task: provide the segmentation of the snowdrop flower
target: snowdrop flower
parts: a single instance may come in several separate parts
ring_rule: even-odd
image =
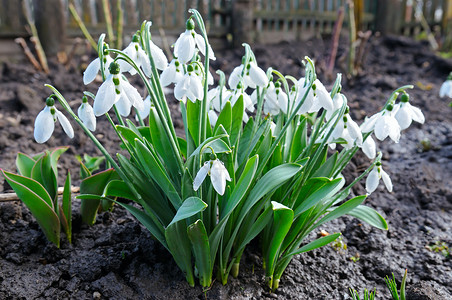
[[[230,98],[232,94],[231,91],[228,90],[223,86],[221,90],[219,85],[217,87],[208,91],[208,95],[207,98],[211,104],[211,105],[217,112],[221,112],[221,111],[226,103]]]
[[[233,92],[230,97],[230,101],[232,106],[234,106],[237,100],[242,96],[243,98],[244,109],[246,109],[251,112],[254,112],[254,105],[252,100],[251,99],[251,98],[244,90],[241,86],[241,84],[239,84],[238,88],[235,90]]]
[[[225,191],[226,181],[232,181],[227,170],[224,165],[219,159],[216,159],[205,162],[198,172],[194,180],[193,184],[193,188],[196,192],[203,182],[206,176],[210,174],[212,184],[215,190],[218,194],[223,195]]]
[[[145,99],[143,103],[143,110],[138,110],[138,112],[142,120],[143,120],[149,116],[151,106],[150,95],[148,95]],[[136,120],[138,121],[138,116],[136,116]]]
[[[78,109],[78,115],[81,120],[86,127],[91,131],[95,131],[96,127],[96,118],[92,107],[88,102],[88,98],[85,96],[83,96],[81,105]]]
[[[264,101],[263,110],[265,114],[275,115],[279,114],[280,109],[275,90],[275,86],[273,82],[270,82],[267,88],[267,91],[264,96]],[[257,103],[257,91],[256,89],[253,93],[252,97],[252,101]]]
[[[150,40],[149,42],[150,46],[150,51],[156,68],[160,70],[165,70],[168,64],[168,60],[162,49],[161,49]]]
[[[53,97],[48,97],[46,101],[46,107],[40,112],[36,118],[34,128],[34,137],[37,143],[43,143],[47,141],[53,133],[55,125],[54,123],[58,120],[60,123],[64,131],[70,138],[74,138],[74,132],[72,127],[68,119],[59,111],[54,106],[55,102]]]
[[[83,74],[83,81],[85,85],[86,85],[92,82],[96,77],[100,70],[101,65],[100,62],[100,58],[97,58],[91,62],[86,69]],[[103,67],[104,65],[104,73],[107,78],[109,74],[110,75],[108,68],[108,67],[113,61],[113,60],[109,55],[105,55],[103,58],[104,62]]]
[[[308,93],[303,103],[297,112],[298,115],[305,114],[310,111],[312,106],[314,102],[314,98],[315,96],[312,88],[309,87],[309,84],[304,77],[303,77],[299,79],[298,84],[298,94],[294,104],[295,109],[296,108],[302,100],[307,91],[307,93]]]
[[[206,44],[203,37],[199,34],[194,31],[195,25],[194,21],[190,18],[186,24],[186,31],[180,35],[176,42],[174,46],[174,54],[179,60],[181,62],[185,64],[191,60],[195,54],[197,47],[202,54],[205,55]],[[216,59],[214,55],[213,50],[209,44],[209,59],[214,60]]]
[[[399,124],[402,131],[411,125],[412,121],[415,121],[422,124],[425,122],[425,118],[422,112],[419,108],[412,106],[409,102],[409,98],[408,94],[404,93],[401,97],[401,103],[396,105],[399,108],[396,108],[395,118]]]
[[[149,59],[145,51],[141,47],[139,43],[140,37],[136,34],[132,37],[132,42],[122,51],[126,54],[133,60],[138,68],[142,67],[143,70],[147,77],[152,77],[152,71]],[[134,67],[127,62],[122,59],[118,61],[120,68],[123,72],[128,72],[132,75],[135,75],[137,72]]]
[[[359,147],[361,147],[363,143],[363,138],[362,133],[358,125],[351,118],[348,112],[348,107],[347,111],[339,121],[333,131],[330,137],[331,140],[342,138],[348,143],[342,145],[345,147],[343,148],[350,149],[356,144]],[[336,145],[332,144],[333,150]]]
[[[108,112],[115,103],[119,113],[123,116],[129,116],[132,105],[140,111],[144,109],[144,105],[143,100],[138,92],[127,80],[120,72],[120,68],[118,63],[111,63],[109,69],[111,73],[100,87],[95,97],[93,108],[95,116],[99,116]]]
[[[163,71],[160,76],[160,81],[163,87],[170,85],[172,83],[176,83],[180,81],[183,77],[184,75],[183,70],[180,63],[178,59],[173,59],[168,66]]]
[[[335,112],[341,109],[344,103],[345,100],[346,102],[346,96],[340,93],[336,93],[332,101],[333,101],[333,109],[329,110],[326,111],[326,115],[325,116],[326,120],[329,120]]]
[[[364,122],[361,126],[361,131],[364,133],[374,131],[375,135],[379,140],[383,141],[388,136],[397,144],[400,138],[400,133],[401,129],[399,124],[395,118],[395,115],[397,112],[392,105],[388,105],[384,110],[376,114],[369,118],[366,118]]]
[[[229,87],[234,90],[241,81],[243,86],[245,90],[246,88],[250,87],[254,89],[258,86],[263,87],[267,86],[269,82],[268,78],[265,72],[259,67],[255,61],[250,61],[247,66],[242,79],[242,76],[244,65],[243,63],[239,66],[235,68],[229,77],[228,82]]]
[[[368,194],[370,194],[376,190],[379,184],[380,178],[384,180],[383,181],[386,187],[389,192],[392,192],[393,188],[392,182],[388,174],[383,170],[380,162],[378,162],[369,174],[366,180],[366,190]]]
[[[376,156],[376,144],[372,137],[369,135],[364,141],[362,144],[362,145],[361,149],[366,156],[370,159],[374,159]]]
[[[177,82],[174,91],[175,98],[181,101],[185,102],[187,98],[194,103],[197,99],[201,100],[204,96],[204,92],[201,80],[196,74],[192,65],[187,65],[187,72],[179,82]]]
[[[208,111],[208,115],[209,121],[211,126],[215,126],[218,119],[218,116],[214,110],[210,110]]]
[[[452,98],[452,71],[447,78],[447,80],[441,85],[439,93],[439,96],[442,98],[448,96],[446,97]]]
[[[323,108],[327,111],[332,111],[334,106],[330,94],[326,89],[322,83],[317,79],[316,79],[312,87],[315,96],[314,101],[310,109],[309,108],[309,113],[316,112],[317,112],[322,108]]]

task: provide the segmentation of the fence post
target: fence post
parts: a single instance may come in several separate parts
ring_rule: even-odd
[[[375,28],[383,34],[392,33],[400,33],[401,28],[403,20],[404,12],[404,5],[405,1],[401,0],[379,0],[377,3],[377,12],[375,18]]]
[[[36,25],[40,41],[47,56],[53,56],[64,49],[65,30],[66,24],[63,9],[63,5],[61,0],[48,0],[44,1],[38,0],[33,0],[35,24]]]
[[[233,47],[240,47],[242,43],[252,43],[253,39],[253,0],[234,0],[232,4],[232,22],[231,26],[233,38]]]

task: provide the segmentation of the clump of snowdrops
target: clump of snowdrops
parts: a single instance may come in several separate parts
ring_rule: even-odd
[[[393,188],[389,175],[384,171],[373,135],[381,141],[389,137],[397,143],[401,132],[414,121],[424,123],[424,117],[418,108],[411,106],[407,90],[413,86],[404,86],[394,91],[380,112],[365,120],[361,127],[351,118],[345,95],[341,93],[340,74],[330,92],[317,78],[313,61],[305,57],[305,78],[286,76],[271,68],[265,71],[260,68],[250,47],[246,43],[242,63],[227,77],[218,69],[220,80],[215,86],[208,62],[216,59],[208,39],[202,18],[196,10],[189,10],[193,14],[187,21],[186,28],[174,45],[174,59],[169,62],[163,52],[151,41],[151,22],[145,22],[124,51],[110,48],[101,35],[98,44],[98,57],[89,65],[84,74],[84,83],[89,85],[100,71],[103,79],[96,96],[87,92],[76,116],[65,98],[52,86],[48,86],[53,92],[51,98],[59,102],[63,110],[71,116],[102,152],[112,169],[86,178],[81,187],[82,208],[92,212],[91,221],[95,216],[99,203],[123,197],[132,201],[137,205],[115,202],[131,212],[171,254],[190,285],[194,286],[196,276],[204,289],[211,285],[214,275],[225,285],[229,275],[238,276],[241,256],[246,246],[257,237],[261,240],[263,260],[268,286],[275,290],[285,269],[295,255],[321,247],[335,240],[341,233],[335,233],[312,240],[311,233],[327,222],[344,215],[354,216],[378,228],[387,229],[386,221],[377,211],[363,204],[367,196],[376,190],[381,178],[389,191]],[[44,143],[52,134],[54,122],[58,119],[71,137],[70,125],[50,100],[35,121],[35,139]],[[110,154],[94,136],[96,117],[107,117],[129,155]],[[185,135],[177,137],[163,88],[174,84],[174,97],[179,100]],[[352,182],[346,183],[342,171],[360,149],[370,158],[369,167]],[[138,75],[143,81],[148,95],[141,95],[129,82],[126,76]],[[351,188],[366,176],[367,194],[350,198]]]

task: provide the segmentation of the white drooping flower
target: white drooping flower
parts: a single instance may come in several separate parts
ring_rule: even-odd
[[[412,106],[409,102],[409,98],[408,94],[403,94],[401,98],[401,103],[395,106],[396,113],[395,114],[395,118],[400,125],[401,131],[407,128],[411,125],[412,121],[415,121],[422,124],[425,122],[425,118],[422,112],[419,108]]]
[[[152,57],[156,68],[160,70],[164,70],[167,66],[168,64],[168,60],[162,49],[160,48],[152,42],[152,40],[149,41],[151,55]]]
[[[452,71],[447,78],[447,80],[441,85],[439,93],[439,96],[442,98],[448,96],[446,97],[452,98]]]
[[[361,149],[364,153],[369,159],[374,159],[376,156],[376,144],[372,137],[370,135],[363,141]]]
[[[40,112],[36,118],[34,126],[34,137],[37,143],[43,143],[47,141],[51,136],[54,130],[56,121],[59,121],[64,131],[70,138],[74,138],[74,132],[72,127],[69,121],[60,111],[55,108],[54,103],[54,99],[50,96],[46,101],[46,107]]]
[[[90,63],[86,69],[83,74],[83,81],[85,85],[86,85],[92,82],[96,77],[100,70],[101,66],[100,62],[100,58],[96,58]],[[109,66],[113,60],[109,55],[105,55],[103,59],[104,59],[104,65],[103,63],[105,77],[106,75],[106,77],[111,74],[110,73],[108,69]]]
[[[347,112],[343,116],[339,121],[335,127],[330,137],[330,141],[341,138],[345,140],[347,144],[343,144],[344,149],[351,149],[355,144],[359,147],[361,147],[363,143],[363,138],[362,133],[359,127],[356,123]],[[336,148],[334,144],[331,144],[332,148]]]
[[[347,101],[345,95],[344,95],[340,93],[336,93],[336,94],[333,99],[333,109],[331,110],[327,110],[326,112],[325,119],[328,120],[332,117],[335,112],[341,109],[344,103],[344,101]]]
[[[377,139],[382,141],[389,136],[396,144],[399,141],[401,128],[395,117],[397,107],[395,107],[388,105],[384,110],[376,114],[369,118],[366,118],[364,122],[361,126],[361,132],[366,133],[373,131]]]
[[[366,180],[366,190],[368,194],[370,194],[376,190],[379,184],[380,178],[384,180],[383,181],[386,187],[389,192],[392,192],[393,188],[392,182],[388,174],[383,170],[380,162],[375,165],[375,166],[369,174]]]
[[[149,95],[144,99],[143,104],[143,110],[137,110],[142,120],[143,120],[149,116],[151,105],[150,97]],[[136,116],[136,120],[138,121],[138,116]]]
[[[333,101],[329,93],[321,82],[317,79],[316,79],[312,87],[315,96],[314,99],[313,103],[309,110],[309,113],[316,112],[317,112],[322,108],[323,108],[327,111],[333,111]]]
[[[234,106],[238,99],[242,96],[243,100],[244,109],[246,109],[251,112],[254,112],[254,105],[252,100],[251,99],[250,95],[249,95],[241,88],[237,88],[239,89],[234,90],[231,95],[230,98],[231,105]]]
[[[186,28],[185,32],[181,33],[174,46],[174,55],[178,58],[180,62],[184,63],[184,64],[188,62],[192,59],[196,52],[196,46],[203,55],[205,54],[206,45],[204,39],[201,35],[196,33],[194,30],[195,25],[193,20],[189,19],[186,24]],[[216,59],[212,49],[209,44],[209,59],[214,60]]]
[[[194,180],[193,185],[193,190],[197,191],[205,179],[206,175],[210,175],[212,184],[215,190],[218,194],[223,195],[225,191],[226,181],[231,181],[230,175],[224,165],[219,159],[216,159],[205,162],[198,172]]]
[[[141,47],[139,43],[139,36],[135,34],[133,37],[132,42],[122,51],[133,60],[138,68],[142,68],[147,77],[152,77],[152,71],[148,55],[146,53]],[[134,67],[124,60],[120,59],[118,61],[120,68],[123,73],[128,71],[131,75],[135,75],[137,72]]]
[[[92,107],[88,102],[88,98],[85,96],[83,96],[81,105],[78,109],[78,115],[81,120],[86,127],[91,131],[95,131],[96,127],[96,118]]]
[[[192,65],[187,65],[187,73],[183,76],[181,80],[177,82],[174,91],[175,98],[180,101],[185,102],[187,98],[194,103],[198,100],[202,100],[204,96],[204,91],[200,77],[194,72]]]
[[[127,80],[120,72],[119,64],[115,63],[111,63],[110,68],[110,74],[105,81],[100,87],[95,97],[93,108],[95,116],[99,116],[107,113],[115,104],[121,116],[129,116],[132,105],[139,111],[144,109],[143,99],[138,92]]]
[[[207,98],[212,107],[218,112],[221,112],[224,107],[224,106],[230,97],[231,97],[232,93],[223,86],[221,90],[219,85],[216,87],[208,91],[208,95]]]
[[[170,85],[172,83],[176,83],[180,81],[183,78],[184,74],[183,69],[180,63],[177,59],[173,59],[170,63],[163,71],[160,76],[160,81],[163,87]]]
[[[209,110],[208,112],[208,116],[209,120],[211,126],[215,126],[218,119],[218,117],[217,113],[213,110]]]
[[[268,78],[265,72],[259,67],[255,61],[250,61],[247,66],[246,70],[244,72],[244,66],[243,62],[240,66],[234,68],[234,69],[230,75],[228,80],[228,84],[231,89],[236,89],[240,81],[244,89],[249,87],[254,89],[258,86],[263,87],[267,86],[269,82]],[[243,72],[243,78],[241,77]]]
[[[298,115],[304,114],[308,113],[313,105],[314,101],[314,92],[312,88],[310,88],[309,84],[304,77],[303,77],[299,79],[298,84],[298,92],[297,97],[294,104],[294,109],[298,106],[303,99],[304,95],[307,93],[306,97],[301,105],[301,106],[297,112]]]

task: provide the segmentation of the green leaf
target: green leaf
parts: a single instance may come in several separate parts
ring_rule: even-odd
[[[212,137],[208,138],[200,145],[196,148],[190,156],[189,158],[195,157],[201,153],[203,154],[205,153],[211,153],[210,148],[209,150],[208,147],[212,147],[216,154],[217,153],[227,153],[231,152],[231,150],[227,144],[221,139],[228,136],[224,134],[221,135],[219,135]],[[206,150],[208,149],[208,152]]]
[[[188,227],[187,232],[193,248],[193,252],[195,257],[195,262],[198,272],[201,286],[205,288],[210,286],[212,281],[212,259],[210,255],[210,248],[209,241],[205,227],[202,220],[198,220],[189,226]]]
[[[184,157],[186,159],[188,158],[187,153],[187,141],[184,139],[180,137],[177,137],[177,138],[181,153]]]
[[[347,201],[338,207],[337,207],[330,212],[326,215],[318,222],[314,225],[313,229],[314,229],[323,224],[337,218],[349,213],[351,211],[359,205],[365,200],[367,196],[366,195],[362,195],[353,198]]]
[[[290,157],[290,161],[295,161],[302,152],[306,147],[307,143],[307,133],[306,118],[303,118],[298,125],[298,126],[295,132],[291,146]]]
[[[232,108],[232,119],[231,130],[230,135],[231,145],[236,145],[236,144],[239,139],[240,133],[242,129],[243,118],[244,110],[243,96],[240,96]]]
[[[46,190],[40,183],[33,179],[18,175],[13,174],[2,170],[3,175],[7,181],[14,190],[19,198],[28,208],[35,218],[49,241],[53,242],[58,248],[60,244],[60,222],[58,217],[53,208],[53,202]]]
[[[105,188],[110,181],[113,180],[119,179],[119,176],[113,168],[109,169],[86,178],[81,182],[80,187],[80,194],[84,194],[103,195]],[[82,199],[81,204],[81,213],[83,222],[89,225],[93,225],[96,217],[100,202],[100,200],[90,200]]]
[[[386,221],[377,211],[370,207],[363,205],[359,205],[346,214],[357,218],[377,228],[384,230],[388,230],[388,225]]]
[[[286,258],[292,256],[302,253],[314,250],[315,249],[322,247],[332,242],[338,238],[341,234],[342,233],[336,233],[326,236],[322,237],[313,241],[302,247],[284,256],[281,260]]]
[[[295,212],[295,217],[297,217],[302,213],[315,205],[321,201],[332,196],[341,189],[345,182],[344,178],[339,178],[332,180],[322,177],[317,178],[312,178],[307,181],[302,188],[294,208]]]
[[[16,165],[19,175],[21,175],[27,177],[31,177],[31,171],[36,161],[34,159],[27,155],[19,152],[17,155],[16,161]]]
[[[281,247],[283,241],[291,226],[293,221],[294,213],[291,209],[277,202],[272,201],[271,204],[273,211],[274,215],[272,227],[272,236],[269,242],[265,257],[266,263],[265,265],[266,269],[266,276],[272,276],[275,268],[275,264],[279,255],[279,251]]]
[[[136,139],[135,143],[135,147],[139,160],[139,162],[142,167],[144,172],[154,180],[166,195],[169,199],[173,205],[176,210],[181,206],[182,202],[180,196],[175,188],[173,183],[168,177],[166,172],[160,168],[160,166],[157,161],[157,159],[147,147],[140,141]]]
[[[219,126],[222,125],[228,134],[231,134],[232,122],[232,109],[230,101],[227,101],[225,104],[218,117],[218,119],[215,125],[213,132],[216,132]]]
[[[57,170],[57,163],[59,159],[60,156],[70,148],[67,146],[60,146],[62,147],[57,147],[55,148],[50,150],[50,155],[52,168],[56,176],[57,176],[58,171]]]
[[[317,169],[312,176],[313,177],[326,177],[330,178],[334,173],[336,164],[338,157],[338,152],[336,151],[333,155],[328,158],[326,162],[321,165],[320,168]]]
[[[165,229],[165,236],[168,246],[169,250],[173,257],[176,263],[179,267],[185,274],[187,281],[190,286],[194,287],[195,283],[192,264],[192,255],[191,246],[187,231],[187,227],[185,222],[179,222],[172,224]]]
[[[120,180],[112,180],[110,181],[109,181],[104,190],[104,195],[106,196],[119,197],[131,200],[135,202],[138,202],[135,196],[128,186],[124,181]]]
[[[69,170],[68,172],[64,187],[62,199],[62,205],[60,214],[60,218],[63,228],[65,231],[67,238],[70,244],[72,241],[72,203],[71,182],[71,178]]]
[[[189,197],[183,202],[181,206],[177,211],[176,215],[168,226],[168,227],[175,223],[188,218],[195,215],[200,212],[205,210],[207,206],[207,204],[197,197]]]
[[[200,117],[201,101],[197,101],[194,103],[190,101],[187,101],[186,106],[187,116],[188,130],[195,144],[195,146],[199,146],[200,137],[199,136],[199,130],[200,122]]]

